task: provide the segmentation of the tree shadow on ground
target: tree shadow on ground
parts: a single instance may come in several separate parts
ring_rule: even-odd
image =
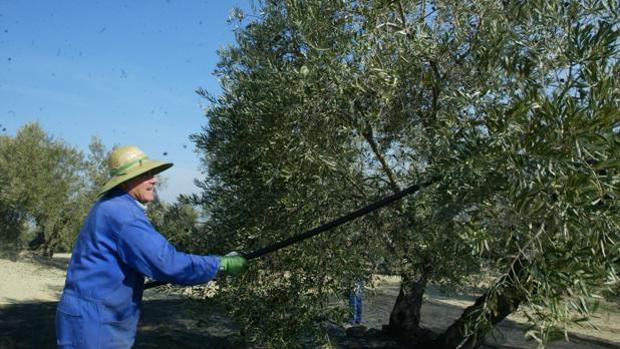
[[[246,347],[239,335],[238,329],[232,321],[222,316],[222,312],[211,305],[201,302],[183,299],[144,300],[142,313],[137,336],[134,348],[197,348],[240,349]],[[0,349],[29,349],[56,348],[55,323],[55,314],[57,302],[41,302],[7,305],[0,306]],[[187,302],[194,302],[188,306]]]

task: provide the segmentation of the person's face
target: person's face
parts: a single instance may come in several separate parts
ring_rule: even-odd
[[[147,172],[123,184],[123,187],[127,193],[143,204],[151,202],[155,199],[155,186],[157,182],[156,178],[152,172]]]

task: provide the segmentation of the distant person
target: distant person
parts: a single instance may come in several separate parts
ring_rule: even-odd
[[[363,298],[364,284],[362,280],[357,280],[353,288],[349,294],[349,301],[351,313],[351,319],[349,323],[352,325],[359,325],[362,323],[363,307]]]
[[[76,242],[68,268],[65,285],[56,313],[56,327],[57,343],[60,348],[130,348],[134,343],[140,311],[145,276],[160,281],[184,285],[205,283],[213,279],[219,271],[235,275],[247,268],[247,260],[241,256],[192,255],[177,251],[151,224],[145,213],[145,205],[155,199],[155,174],[170,168],[173,164],[149,159],[144,152],[134,146],[124,146],[114,150],[109,157],[110,179],[99,192],[100,199],[94,204],[84,222]]]

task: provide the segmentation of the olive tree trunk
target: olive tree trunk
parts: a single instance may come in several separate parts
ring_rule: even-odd
[[[428,268],[423,271],[421,276],[416,281],[403,275],[398,297],[391,313],[387,331],[394,336],[400,338],[404,343],[408,343],[415,347],[427,347],[432,343],[430,331],[424,329],[420,326],[421,320],[421,311],[424,293],[432,270]]]
[[[434,347],[441,349],[470,349],[480,347],[483,343],[485,337],[496,325],[502,321],[509,315],[517,310],[521,302],[525,300],[525,295],[522,291],[522,286],[518,284],[524,279],[524,274],[526,274],[525,261],[518,259],[515,262],[509,272],[499,279],[491,289],[477,299],[473,305],[467,308],[459,318],[441,335],[436,340]]]

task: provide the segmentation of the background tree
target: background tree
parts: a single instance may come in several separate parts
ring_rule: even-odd
[[[0,226],[0,242],[2,247],[0,250],[1,255],[14,254],[20,248],[19,241],[20,234],[26,227],[26,218],[22,211],[17,208],[9,198],[7,190],[2,188],[8,188],[11,182],[11,179],[8,172],[4,170],[0,172],[0,215],[1,219]],[[13,138],[2,135],[0,138],[0,169],[8,168],[6,153]]]
[[[109,152],[98,137],[92,137],[91,141],[88,148],[89,150],[83,160],[82,167],[78,172],[80,180],[80,188],[75,194],[76,196],[73,211],[73,217],[68,223],[66,234],[62,234],[60,244],[57,248],[61,250],[68,251],[72,250],[73,245],[80,230],[85,217],[96,200],[100,189],[108,179],[109,173],[107,162]]]
[[[478,346],[492,327],[524,304],[535,328],[528,334],[543,342],[575,316],[588,318],[590,297],[617,282],[618,238],[618,103],[618,3],[606,1],[478,1],[275,1],[261,3],[250,21],[238,13],[237,45],[222,52],[218,70],[224,93],[217,99],[199,90],[211,103],[208,128],[194,137],[207,171],[200,200],[208,215],[208,241],[225,252],[231,249],[249,251],[300,232],[408,185],[438,175],[442,181],[415,197],[345,227],[256,261],[246,277],[225,282],[224,291],[234,292],[239,301],[230,305],[251,339],[273,346],[291,345],[310,329],[318,330],[317,318],[342,318],[343,306],[334,308],[333,299],[356,278],[369,278],[380,261],[402,276],[401,290],[388,324],[395,335],[445,348]],[[425,288],[429,282],[458,288],[485,268],[499,275],[488,291],[437,339],[420,328],[420,309]]]
[[[197,208],[193,206],[188,197],[180,194],[176,201],[170,204],[163,202],[158,199],[148,205],[147,213],[153,225],[156,229],[167,237],[170,242],[174,244],[176,248],[185,252],[192,253],[196,253],[200,252],[201,238],[202,234],[200,228],[204,220],[201,216]]]
[[[0,141],[0,167],[2,174],[0,193],[0,209],[2,213],[3,237],[14,252],[20,249],[27,243],[29,248],[44,256],[51,256],[56,248],[65,249],[71,246],[82,220],[93,200],[102,178],[101,171],[105,151],[99,141],[94,139],[91,145],[91,153],[88,160],[84,160],[83,153],[61,141],[49,136],[38,124],[34,123],[20,128],[15,137],[3,137]]]

